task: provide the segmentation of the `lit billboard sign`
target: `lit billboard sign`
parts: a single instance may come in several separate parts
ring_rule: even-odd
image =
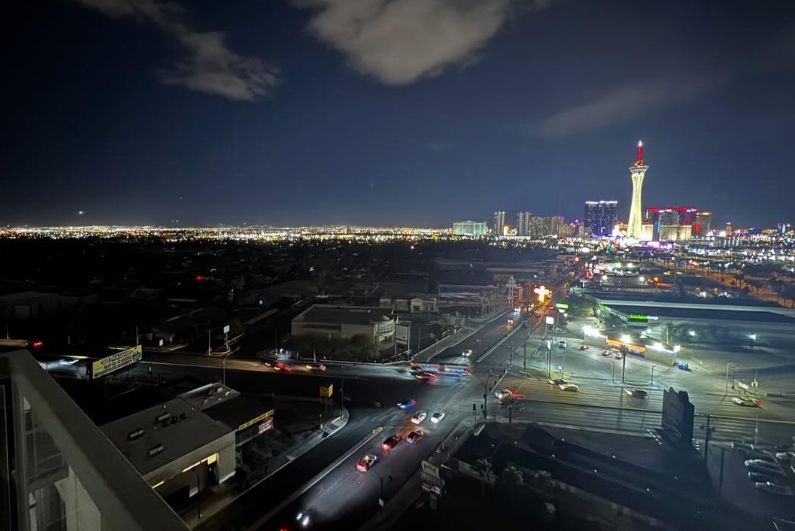
[[[94,379],[100,377],[138,362],[142,359],[142,346],[140,345],[116,353],[110,356],[93,362],[91,374]]]
[[[658,316],[654,316],[638,314],[630,314],[629,316],[629,320],[634,321],[655,321],[659,319],[659,317]]]

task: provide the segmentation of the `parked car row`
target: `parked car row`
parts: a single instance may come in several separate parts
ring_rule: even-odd
[[[752,446],[750,452],[744,449],[747,459],[744,460],[744,465],[748,471],[748,477],[750,481],[754,482],[754,488],[760,491],[775,495],[791,497],[795,494],[792,487],[792,481],[788,472],[781,464],[778,456],[766,452],[754,450]],[[788,454],[786,452],[782,454],[782,458],[787,458]]]

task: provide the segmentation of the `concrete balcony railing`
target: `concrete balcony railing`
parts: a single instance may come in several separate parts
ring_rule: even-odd
[[[0,401],[4,406],[0,422],[0,529],[23,531],[41,529],[137,531],[160,530],[188,530],[187,526],[147,483],[117,449],[33,358],[26,350],[0,355]]]

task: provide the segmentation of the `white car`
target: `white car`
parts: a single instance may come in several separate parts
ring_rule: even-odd
[[[501,399],[509,397],[513,394],[512,393],[511,391],[507,389],[502,389],[494,392],[496,398],[501,400]]]
[[[431,420],[433,423],[437,423],[444,419],[445,417],[445,413],[440,411],[437,411],[432,415]]]
[[[417,413],[411,417],[411,422],[415,424],[420,424],[427,417],[427,413],[425,412],[419,412]]]
[[[473,353],[471,349],[468,349],[464,351],[463,350],[462,355],[464,357],[470,357],[472,354]]]
[[[308,527],[311,522],[310,516],[306,513],[302,512],[297,513],[295,520],[302,528],[304,528]]]

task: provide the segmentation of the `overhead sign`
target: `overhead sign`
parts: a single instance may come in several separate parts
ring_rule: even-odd
[[[333,394],[333,384],[329,384],[328,386],[321,386],[320,389],[320,397],[323,398],[330,398]]]
[[[409,342],[409,326],[403,325],[395,325],[395,340],[398,345],[408,346]]]
[[[223,333],[225,334],[229,333],[230,329],[230,325],[227,325],[223,327]]]
[[[92,363],[92,378],[96,378],[107,375],[112,372],[130,365],[134,364],[142,359],[142,345],[137,346],[121,351],[110,356],[99,360]]]
[[[554,323],[554,317],[550,316],[546,316],[545,319],[545,324],[549,325],[553,325]]]
[[[556,303],[556,308],[561,309],[569,309],[569,304],[565,303]]]

